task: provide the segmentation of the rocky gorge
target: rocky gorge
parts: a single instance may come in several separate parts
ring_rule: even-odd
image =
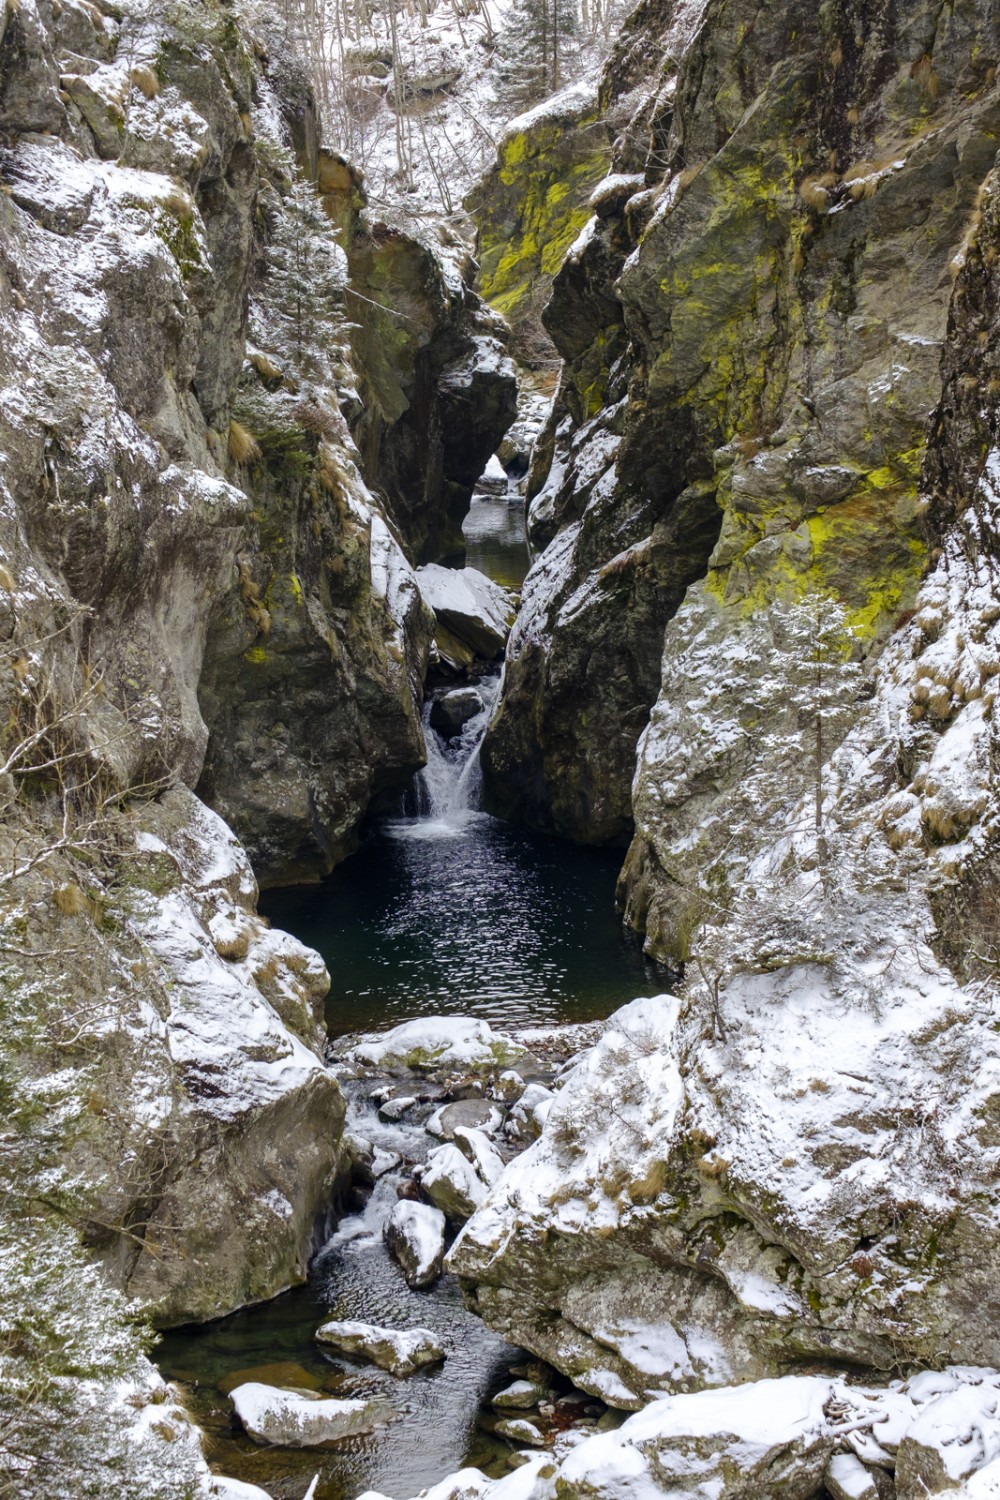
[[[9,0],[0,16],[0,696],[0,1088],[2,1099],[0,1478],[10,1495],[249,1496],[252,1486],[212,1474],[184,1400],[149,1364],[149,1331],[218,1319],[300,1285],[357,1213],[376,1216],[413,1289],[445,1282],[528,1371],[502,1387],[485,1467],[436,1474],[435,1500],[986,1496],[1000,1493],[994,700],[1000,665],[997,558],[1000,18],[991,1],[640,0],[599,73],[512,121],[464,213],[406,217],[378,200],[326,130],[289,16],[220,0]],[[587,1030],[507,1031],[453,1015],[327,1045],[325,960],[257,911],[260,891],[320,880],[346,861],[423,765],[460,767],[429,738],[438,732],[481,772],[484,807],[535,836],[619,851],[618,911],[654,967],[644,995]],[[440,1370],[441,1329],[335,1315],[325,1321],[328,1346],[380,1368],[375,1394],[253,1378],[234,1386],[233,1407],[254,1442],[348,1444],[387,1424],[408,1431]],[[474,488],[519,413],[514,356],[559,374],[526,479],[532,563],[520,600],[456,561]],[[271,1494],[299,1500],[305,1469],[276,1475]],[[403,1131],[391,1168],[379,1129]],[[319,1496],[358,1494],[325,1473]]]

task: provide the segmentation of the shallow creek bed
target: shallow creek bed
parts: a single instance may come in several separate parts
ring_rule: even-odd
[[[497,1479],[523,1462],[518,1451],[537,1443],[547,1445],[570,1427],[586,1431],[621,1419],[520,1350],[510,1348],[464,1307],[455,1277],[439,1273],[423,1291],[412,1288],[385,1238],[390,1216],[410,1214],[420,1200],[440,1223],[449,1246],[468,1211],[486,1194],[491,1176],[536,1138],[565,1062],[596,1037],[600,1024],[532,1029],[501,1037],[481,1021],[452,1017],[425,1019],[383,1034],[340,1038],[329,1058],[348,1096],[347,1131],[352,1183],[335,1226],[313,1260],[308,1285],[212,1324],[167,1333],[156,1354],[163,1374],[182,1385],[187,1404],[207,1435],[209,1460],[218,1471],[264,1488],[276,1500],[300,1500],[317,1473],[315,1500],[350,1500],[367,1490],[407,1497],[470,1464]],[[231,1392],[253,1385],[373,1403],[378,1419],[372,1430],[318,1446],[263,1445],[250,1437],[236,1415]],[[317,1330],[331,1320],[352,1320],[391,1330],[427,1329],[447,1356],[402,1378],[360,1356],[316,1341]]]

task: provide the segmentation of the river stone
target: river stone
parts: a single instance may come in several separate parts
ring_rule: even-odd
[[[613,1432],[596,1435],[576,1447],[562,1463],[558,1492],[581,1499],[608,1500],[621,1495],[626,1476],[628,1492],[683,1496],[708,1495],[720,1500],[811,1500],[821,1492],[823,1475],[835,1444],[824,1411],[832,1389],[831,1382],[818,1377],[791,1377],[781,1380],[666,1397],[651,1403]]]
[[[454,689],[435,699],[431,707],[430,716],[430,727],[447,738],[457,735],[465,724],[482,712],[485,706],[483,698],[475,687],[463,687]]]
[[[487,1193],[487,1186],[472,1164],[454,1144],[446,1144],[431,1152],[420,1180],[422,1189],[448,1218],[457,1223],[464,1223],[484,1201]]]
[[[380,1119],[388,1123],[395,1123],[404,1117],[418,1102],[414,1096],[391,1097],[380,1105],[377,1112]]]
[[[394,1207],[385,1228],[385,1237],[390,1250],[400,1265],[408,1285],[414,1289],[426,1289],[441,1276],[444,1256],[446,1220],[444,1214],[438,1209],[422,1203],[401,1200]]]
[[[364,1354],[376,1365],[399,1377],[408,1376],[424,1366],[438,1363],[446,1359],[446,1352],[432,1332],[423,1328],[401,1331],[348,1320],[334,1320],[323,1324],[314,1335],[319,1343],[335,1347],[349,1354]]]
[[[544,1446],[546,1440],[542,1432],[531,1422],[523,1418],[504,1419],[497,1423],[494,1430],[499,1435],[513,1442],[535,1446]]]
[[[517,1380],[494,1396],[491,1404],[497,1408],[506,1409],[526,1410],[536,1406],[545,1392],[529,1380]]]
[[[236,1413],[249,1436],[258,1444],[289,1447],[310,1447],[373,1431],[385,1418],[385,1413],[378,1403],[360,1399],[344,1400],[320,1397],[311,1392],[273,1387],[250,1381],[230,1392]]]
[[[502,1123],[502,1116],[497,1108],[486,1099],[461,1099],[442,1107],[433,1113],[427,1122],[426,1129],[431,1135],[446,1141],[454,1140],[459,1129],[473,1129],[488,1135],[495,1133]]]

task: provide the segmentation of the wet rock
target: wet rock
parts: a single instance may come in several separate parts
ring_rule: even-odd
[[[441,1275],[444,1257],[446,1220],[444,1214],[438,1209],[423,1203],[401,1200],[394,1207],[386,1225],[385,1237],[390,1250],[399,1263],[409,1286],[414,1289],[423,1289],[433,1284]]]
[[[313,1393],[267,1386],[259,1383],[246,1383],[230,1393],[237,1416],[250,1437],[259,1444],[289,1447],[310,1447],[370,1432],[387,1419],[385,1409],[378,1403],[361,1399],[341,1400],[318,1396]]]
[[[482,696],[475,687],[465,687],[451,690],[435,700],[431,707],[430,718],[430,727],[446,737],[454,736],[460,732],[464,724],[482,712],[485,705]]]
[[[413,1095],[387,1098],[378,1108],[378,1117],[389,1124],[397,1122],[416,1106],[418,1101]]]
[[[522,1418],[500,1420],[496,1425],[494,1430],[498,1435],[516,1443],[541,1447],[545,1445],[546,1439],[542,1432],[531,1422]]]
[[[426,1329],[394,1330],[350,1320],[332,1320],[321,1325],[315,1336],[319,1343],[337,1348],[348,1354],[362,1354],[378,1366],[399,1377],[408,1376],[423,1367],[442,1362],[446,1357],[446,1352],[432,1332]]]
[[[501,1126],[503,1117],[498,1109],[486,1099],[460,1099],[444,1106],[433,1113],[426,1124],[427,1132],[441,1140],[454,1140],[459,1129],[477,1130],[487,1135],[495,1134]]]
[[[436,621],[478,658],[488,661],[501,657],[516,611],[509,592],[474,568],[453,569],[434,564],[417,569],[417,580],[424,600],[434,613]]]
[[[427,1165],[420,1177],[421,1188],[440,1210],[454,1223],[464,1223],[484,1201],[487,1193],[487,1186],[470,1161],[454,1145],[448,1144],[430,1152]]]

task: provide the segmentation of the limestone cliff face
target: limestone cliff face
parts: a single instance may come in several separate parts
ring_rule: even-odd
[[[580,838],[595,806],[602,838],[637,827],[621,883],[625,913],[653,953],[684,971],[678,999],[623,1011],[553,1105],[542,1139],[470,1223],[452,1258],[488,1320],[622,1406],[640,1403],[649,1389],[721,1384],[820,1360],[890,1369],[914,1361],[996,1362],[995,1275],[995,881],[997,604],[996,145],[1000,17],[993,6],[752,7],[724,3],[639,9],[620,58],[659,56],[658,83],[619,142],[621,178],[597,198],[597,218],[556,281],[552,330],[574,327],[568,308],[589,306],[616,351],[600,406],[585,408],[597,356],[579,319],[536,484],[535,535],[552,538],[532,574],[485,760],[496,800],[521,816]]]

